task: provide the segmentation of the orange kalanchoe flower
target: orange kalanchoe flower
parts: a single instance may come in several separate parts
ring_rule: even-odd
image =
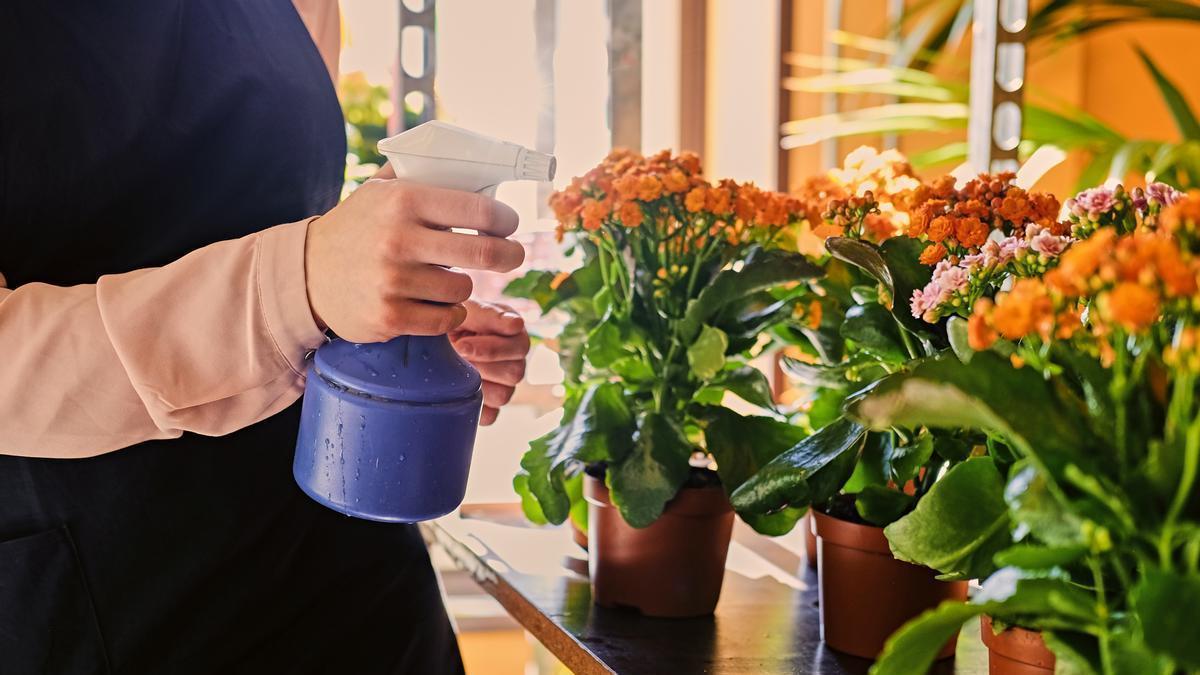
[[[990,232],[990,228],[986,225],[977,217],[960,218],[955,224],[954,235],[960,245],[970,248],[980,247],[985,243]]]
[[[663,188],[663,184],[657,177],[650,175],[640,177],[638,185],[637,198],[644,201],[652,201],[657,199],[661,196]]]
[[[690,182],[682,170],[676,168],[665,174],[662,179],[663,186],[668,192],[675,193],[685,192],[690,186]]]
[[[1054,305],[1046,288],[1038,279],[1018,279],[1009,292],[998,294],[991,317],[991,323],[999,334],[1010,340],[1018,340],[1028,335],[1037,334],[1046,337],[1052,334],[1055,316]]]
[[[944,242],[947,238],[953,235],[955,230],[955,222],[949,216],[936,216],[930,223],[926,235],[930,242],[939,243]]]
[[[588,231],[595,231],[600,229],[603,221],[610,213],[610,206],[604,201],[589,198],[584,201],[582,213],[583,219],[583,228]]]
[[[622,204],[618,210],[616,215],[624,226],[630,228],[635,228],[641,225],[644,219],[644,213],[642,208],[637,202],[627,201]]]
[[[999,337],[998,332],[990,325],[989,315],[995,304],[991,299],[985,297],[978,300],[968,321],[968,343],[973,350],[982,351],[990,348]]]
[[[945,258],[947,254],[947,250],[945,246],[940,243],[928,245],[922,252],[919,258],[919,262],[926,265],[933,265]]]
[[[1140,332],[1148,328],[1159,318],[1160,306],[1158,294],[1151,289],[1134,282],[1126,281],[1119,283],[1109,292],[1102,296],[1101,309],[1108,319],[1118,324],[1130,332]]]
[[[707,202],[707,195],[708,189],[704,186],[698,186],[689,191],[685,199],[685,208],[692,213],[697,213],[703,211]]]

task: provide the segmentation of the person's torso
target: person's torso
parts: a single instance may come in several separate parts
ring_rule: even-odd
[[[66,0],[59,2],[17,2],[0,5],[0,64],[0,269],[12,287],[31,281],[67,284],[94,282],[100,275],[162,265],[204,245],[323,212],[337,202],[342,180],[346,144],[340,110],[323,61],[289,0],[142,0],[128,3]]]
[[[0,672],[116,672],[350,672],[380,672],[431,658],[426,673],[461,669],[424,549],[412,528],[353,521],[314,504],[293,483],[290,466],[299,415],[292,409],[223,438],[187,434],[176,440],[150,442],[86,460],[42,460],[0,456]],[[341,189],[345,146],[343,122],[327,70],[290,0],[64,0],[0,4],[0,265],[10,287],[37,281],[61,285],[93,282],[102,275],[165,264],[199,247],[324,212],[335,204]]]

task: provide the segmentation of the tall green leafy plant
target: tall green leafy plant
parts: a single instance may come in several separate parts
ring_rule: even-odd
[[[973,615],[988,614],[998,623],[1042,630],[1063,671],[1101,674],[1194,672],[1200,665],[1194,633],[1200,614],[1200,497],[1195,489],[1200,467],[1200,407],[1196,394],[1200,364],[1197,295],[1200,291],[1200,199],[1178,195],[1161,185],[1142,193],[1097,189],[1071,201],[1073,233],[1085,239],[1064,252],[1058,265],[1041,275],[1018,280],[1007,290],[969,310],[969,345],[959,356],[943,355],[886,378],[850,402],[849,414],[869,428],[914,424],[985,431],[994,455],[1010,457],[1010,469],[977,484],[940,483],[946,505],[994,504],[995,517],[957,523],[952,537],[963,541],[996,540],[992,561],[998,568],[971,603],[947,603],[910,623],[892,638],[874,673],[924,672],[945,640]],[[889,531],[893,547],[907,544],[923,557],[939,555],[946,532],[916,520],[903,531]]]
[[[788,247],[787,231],[805,214],[800,200],[726,180],[714,185],[704,179],[695,155],[672,157],[668,152],[648,157],[617,150],[595,169],[552,197],[561,238],[582,249],[584,264],[572,272],[533,271],[509,285],[507,294],[535,299],[545,311],[562,309],[569,318],[558,341],[567,379],[564,412],[559,428],[532,442],[513,483],[531,520],[559,523],[582,508],[578,488],[584,467],[603,468],[612,499],[627,523],[640,528],[652,523],[681,488],[705,474],[692,470],[715,462],[720,481],[731,492],[777,454],[800,440],[804,431],[777,418],[767,378],[748,362],[761,349],[760,334],[791,315],[806,282],[821,275],[821,266]],[[788,527],[798,514],[748,519],[759,530],[773,533]],[[721,407],[727,392],[761,408],[764,414],[744,416]]]

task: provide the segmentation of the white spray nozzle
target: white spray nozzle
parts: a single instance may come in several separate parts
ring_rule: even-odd
[[[431,121],[379,142],[378,150],[388,158],[398,178],[440,187],[475,192],[485,191],[503,182],[513,180],[529,180],[548,181],[554,177],[556,166],[555,157],[519,145],[486,136],[440,121]]]

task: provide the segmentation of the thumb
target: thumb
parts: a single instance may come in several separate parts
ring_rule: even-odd
[[[394,169],[390,163],[385,158],[383,166],[372,176],[372,179],[395,179],[396,177]]]

